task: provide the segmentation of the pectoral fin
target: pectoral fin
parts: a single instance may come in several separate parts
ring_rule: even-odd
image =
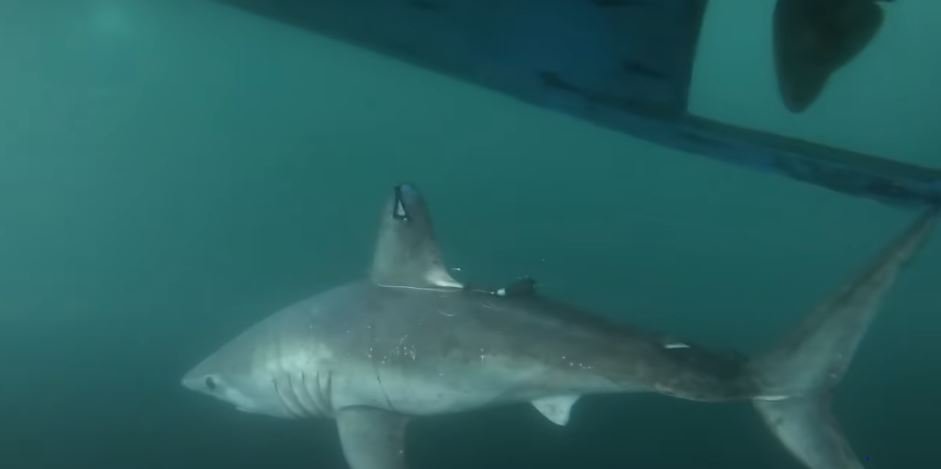
[[[406,417],[390,412],[378,409],[365,407],[346,408],[337,413],[336,419],[341,443],[345,458],[351,469],[406,469],[404,452]]]

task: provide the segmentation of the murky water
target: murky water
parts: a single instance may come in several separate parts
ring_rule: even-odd
[[[0,387],[0,465],[6,468],[344,467],[332,422],[287,422],[239,413],[179,387],[179,378],[191,365],[245,327],[290,302],[366,272],[378,210],[392,183],[413,180],[428,196],[446,257],[467,278],[493,283],[532,274],[542,290],[626,321],[749,352],[762,346],[872,257],[915,213],[666,150],[312,34],[202,1],[89,0],[62,2],[0,1],[0,356],[5,366]],[[691,98],[694,111],[726,121],[941,168],[940,56],[933,49],[941,6],[927,0],[898,1],[877,43],[835,80],[821,101],[806,114],[790,115],[778,102],[767,50],[770,2],[713,1],[705,30]],[[703,405],[647,395],[587,398],[576,406],[570,426],[557,428],[524,405],[417,421],[408,440],[413,467],[798,468],[745,405]],[[932,465],[940,388],[941,240],[936,239],[902,276],[835,398],[835,412],[870,469]]]

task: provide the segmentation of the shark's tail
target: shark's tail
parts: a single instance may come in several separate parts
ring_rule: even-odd
[[[830,391],[844,375],[861,340],[879,308],[881,301],[893,283],[901,268],[918,252],[938,220],[940,208],[934,208],[920,218],[901,236],[884,251],[877,261],[810,313],[790,336],[776,348],[751,362],[750,370],[762,394],[752,402],[770,429],[790,452],[811,469],[859,469],[863,467],[844,437],[829,409]]]

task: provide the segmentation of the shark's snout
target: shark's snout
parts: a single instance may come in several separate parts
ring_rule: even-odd
[[[248,370],[235,369],[225,366],[224,360],[220,362],[219,354],[214,354],[191,369],[180,378],[180,385],[186,389],[234,406],[238,410],[243,412],[264,414],[279,417],[290,417],[272,384],[271,378],[266,376],[260,377]]]
[[[209,357],[192,368],[183,375],[180,380],[180,385],[191,391],[207,394],[218,397],[218,393],[223,386],[223,382],[221,370],[215,364],[213,357]]]

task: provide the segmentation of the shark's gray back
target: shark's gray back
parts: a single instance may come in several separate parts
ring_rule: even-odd
[[[245,345],[267,350],[258,356],[282,355],[294,358],[309,373],[329,373],[335,388],[332,392],[335,405],[374,405],[406,413],[429,413],[475,407],[489,403],[535,400],[546,396],[611,392],[654,391],[699,400],[723,400],[745,396],[752,392],[741,378],[742,361],[738,356],[716,353],[690,343],[620,325],[536,295],[502,297],[483,292],[457,289],[435,290],[381,287],[365,280],[338,287],[279,312],[246,334],[261,342]],[[427,395],[415,395],[415,383],[427,383],[425,391],[439,393],[441,408],[427,406]]]

